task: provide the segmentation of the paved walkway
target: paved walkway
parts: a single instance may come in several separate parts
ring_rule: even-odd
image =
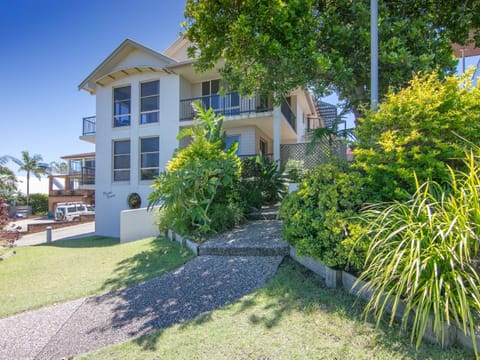
[[[76,355],[149,333],[187,320],[230,303],[259,288],[275,273],[284,256],[221,256],[205,255],[197,257],[181,267],[160,277],[126,289],[24,313],[0,320],[0,359],[59,359]],[[249,227],[249,243],[254,238],[260,239],[265,237],[259,225]],[[275,228],[279,226],[278,222],[265,222],[265,226]],[[227,236],[228,240],[238,244],[232,236]],[[237,230],[245,239],[245,232]]]
[[[92,222],[82,223],[81,224],[64,227],[65,228],[52,229],[52,241],[73,239],[82,237],[93,236],[95,233],[95,223],[93,220]],[[16,243],[17,246],[28,246],[46,243],[46,231],[36,233],[22,236]]]

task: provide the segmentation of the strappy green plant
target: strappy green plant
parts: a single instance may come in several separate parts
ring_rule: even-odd
[[[419,346],[429,321],[430,316],[433,315],[433,329],[437,339],[445,340],[445,326],[453,323],[466,334],[471,333],[475,354],[478,354],[475,339],[475,329],[480,309],[480,278],[475,265],[477,260],[480,240],[480,165],[475,153],[471,152],[466,155],[464,172],[456,172],[450,168],[450,181],[448,189],[434,182],[416,183],[417,190],[410,201],[404,203],[382,204],[372,206],[363,212],[363,219],[368,226],[368,235],[371,239],[366,261],[365,269],[359,278],[368,281],[368,287],[376,291],[366,306],[365,313],[373,313],[379,322],[384,317],[388,317],[390,322],[394,321],[396,311],[402,302],[406,307],[401,322],[405,329],[410,323],[411,339]],[[391,314],[387,315],[387,309],[392,309]]]

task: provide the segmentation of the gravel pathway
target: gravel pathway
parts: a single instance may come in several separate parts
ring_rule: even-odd
[[[65,304],[22,314],[11,318],[0,319],[1,346],[0,351],[0,359],[57,359],[66,358],[149,333],[187,320],[230,303],[259,288],[275,273],[283,257],[225,256],[200,256],[181,267],[160,277],[126,289]],[[14,325],[19,318],[23,322],[21,327]],[[5,339],[5,333],[9,334]]]
[[[236,228],[225,234],[221,234],[211,239],[200,246],[199,253],[201,255],[260,256],[285,256],[289,254],[289,245],[281,239],[281,222],[276,220],[258,220],[256,221],[250,221],[238,228]]]

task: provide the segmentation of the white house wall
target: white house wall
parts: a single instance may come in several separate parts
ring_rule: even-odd
[[[139,181],[140,138],[154,136],[158,136],[160,145],[160,171],[164,168],[168,160],[172,157],[174,149],[178,147],[177,137],[179,126],[179,76],[161,73],[132,76],[115,82],[108,86],[97,88],[96,114],[97,118],[96,151],[96,234],[119,237],[120,233],[120,211],[128,209],[127,198],[130,193],[135,192],[142,197],[142,206],[147,206],[147,196],[152,190],[150,186],[152,181]],[[139,125],[139,94],[141,82],[160,80],[160,123]],[[113,128],[113,87],[131,85],[131,117],[130,126],[125,127]],[[119,182],[113,182],[113,140],[130,140],[131,151],[130,156],[130,179],[129,183]]]

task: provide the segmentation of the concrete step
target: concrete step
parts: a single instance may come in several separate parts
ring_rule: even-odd
[[[246,215],[247,220],[276,220],[278,215],[279,207],[278,205],[274,205],[270,206],[265,206],[258,210]]]
[[[276,220],[258,220],[248,222],[244,225],[229,232],[230,233],[223,234],[211,239],[199,247],[199,255],[232,256],[285,256],[289,254],[289,246],[281,238],[281,223]]]

